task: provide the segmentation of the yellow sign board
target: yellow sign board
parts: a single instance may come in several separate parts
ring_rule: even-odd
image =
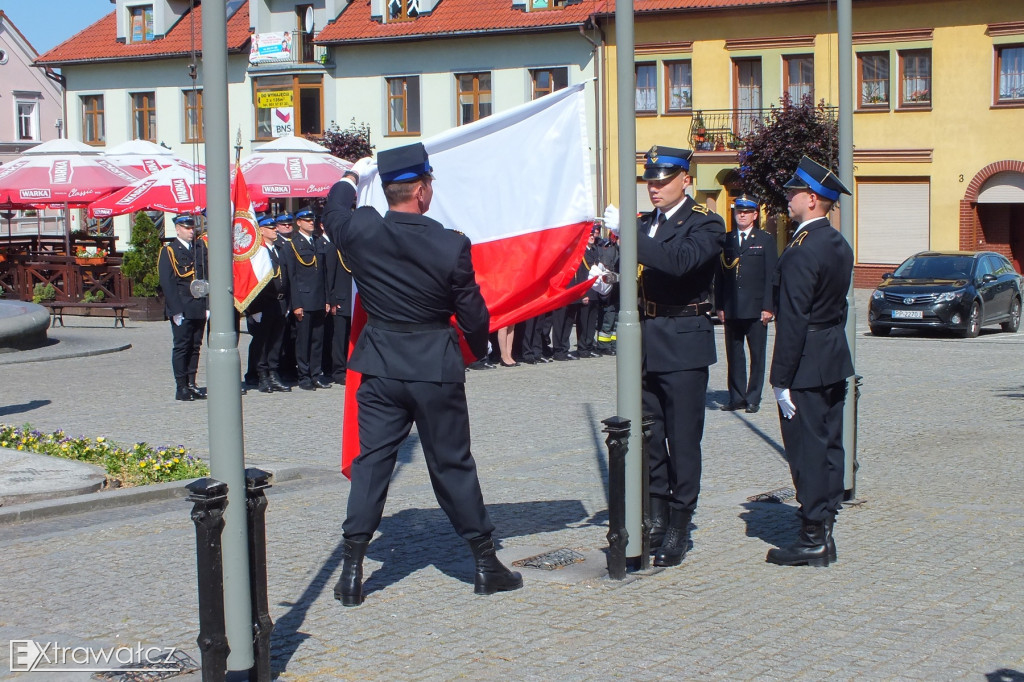
[[[289,90],[284,90],[280,91],[265,91],[257,93],[257,104],[259,109],[266,109],[288,107],[293,107],[293,91]]]

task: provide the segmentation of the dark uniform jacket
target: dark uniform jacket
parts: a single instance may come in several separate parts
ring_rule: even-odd
[[[206,318],[207,298],[196,298],[192,296],[190,289],[191,282],[196,278],[196,263],[198,262],[200,278],[207,278],[208,264],[205,242],[200,239],[196,240],[191,248],[184,246],[180,240],[176,238],[161,249],[158,262],[160,285],[165,301],[165,312],[169,320],[181,313],[185,319],[199,320]]]
[[[326,257],[328,269],[328,277],[330,284],[328,290],[328,304],[338,306],[337,314],[345,316],[351,316],[351,305],[352,278],[340,249],[333,242],[329,245]]]
[[[852,274],[853,251],[840,233],[831,226],[827,218],[821,218],[806,225],[794,238],[779,257],[775,278],[774,292],[776,319],[775,349],[770,372],[770,382],[773,387],[801,389],[827,386],[844,380],[853,374],[853,367],[844,327],[847,314],[847,295]]]
[[[310,240],[297,233],[283,249],[283,262],[285,266],[289,289],[289,303],[292,310],[299,308],[312,311],[323,311],[327,302],[328,270],[326,259],[332,250],[330,243],[322,238],[314,237]]]
[[[329,194],[324,213],[325,227],[339,248],[357,284],[362,305],[368,316],[367,326],[360,333],[348,366],[364,374],[408,381],[465,382],[465,368],[456,330],[448,324],[453,313],[473,354],[478,358],[487,353],[489,315],[475,279],[468,237],[422,215],[389,211],[382,217],[373,207],[352,208],[356,190],[347,182],[337,182]]]
[[[289,310],[288,293],[288,282],[286,272],[281,262],[281,254],[276,241],[273,249],[268,247],[273,269],[273,275],[271,279],[256,297],[246,310],[246,314],[278,312],[283,315]]]
[[[677,306],[708,302],[716,268],[725,235],[724,220],[687,196],[674,215],[658,228],[653,238],[647,236],[651,222],[656,219],[657,210],[643,215],[638,221],[638,262],[641,266],[638,286],[640,300],[645,371],[666,372],[706,367],[717,362],[713,326],[706,314],[687,316],[650,316],[646,314],[647,304]]]
[[[597,264],[599,259],[599,255],[596,243],[593,245],[588,245],[584,251],[583,258],[572,281],[572,285],[580,284],[590,279],[590,268]],[[593,302],[598,296],[597,292],[592,288],[583,295],[591,298]]]
[[[727,235],[722,256],[719,260],[715,288],[715,302],[718,309],[723,310],[726,319],[760,319],[762,311],[774,311],[773,294],[773,283],[778,255],[775,238],[761,229],[753,228],[741,249],[738,242],[739,230],[734,230]]]

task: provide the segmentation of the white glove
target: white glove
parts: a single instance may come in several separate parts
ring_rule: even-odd
[[[180,326],[182,323],[184,318],[182,313],[181,313],[174,315],[172,318],[173,323],[177,326]]]
[[[591,286],[597,294],[601,296],[606,296],[612,290],[612,284],[605,279],[605,275],[609,272],[606,266],[602,263],[597,263],[589,270],[589,277],[593,278],[597,278]]]
[[[258,312],[256,313],[252,313],[250,316],[253,321],[257,324],[261,322],[262,318],[262,312]]]
[[[205,317],[207,321],[210,319],[210,311],[208,308],[205,312]]]
[[[603,215],[604,226],[611,232],[617,235],[619,234],[619,222],[620,224],[619,210],[615,205],[609,204],[606,208]]]
[[[775,398],[785,419],[791,419],[794,415],[796,411],[796,407],[791,398],[789,388],[773,387]]]

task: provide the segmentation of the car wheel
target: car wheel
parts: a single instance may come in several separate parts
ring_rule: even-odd
[[[874,336],[881,336],[879,337],[889,336],[892,328],[887,326],[881,326],[869,325],[870,333]]]
[[[966,328],[962,333],[964,338],[975,338],[979,335],[981,326],[981,307],[978,302],[974,302],[970,309]]]
[[[1018,297],[1012,301],[1009,313],[1011,319],[1001,324],[1003,332],[1015,333],[1018,331],[1020,323],[1021,311],[1021,301]]]

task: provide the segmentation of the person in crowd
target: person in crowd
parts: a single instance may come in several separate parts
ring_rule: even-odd
[[[599,296],[599,317],[597,337],[595,348],[598,354],[615,356],[616,352],[616,330],[619,301],[619,286],[617,281],[612,283],[611,289],[605,294]],[[619,270],[619,251],[617,234],[609,231],[608,238],[598,241],[598,261],[604,265],[609,272],[617,274]]]
[[[172,368],[176,385],[175,400],[190,401],[206,398],[206,392],[196,384],[201,345],[208,315],[207,295],[196,296],[192,290],[193,283],[197,278],[197,270],[204,275],[208,270],[208,259],[204,240],[195,239],[196,219],[191,215],[178,215],[174,220],[176,239],[165,245],[160,252],[158,262],[160,285],[165,301],[165,313],[171,324],[172,338]]]
[[[287,318],[289,310],[287,297],[288,287],[285,270],[281,265],[281,255],[277,248],[277,236],[274,218],[263,218],[258,223],[260,235],[263,241],[262,247],[268,251],[272,265],[273,276],[252,302],[246,310],[247,327],[251,336],[248,354],[249,371],[256,374],[258,391],[263,392],[290,392],[291,388],[284,384],[279,373],[281,352],[287,328]]]
[[[295,219],[297,231],[284,250],[284,260],[289,287],[288,298],[295,321],[295,356],[298,385],[303,390],[330,389],[331,383],[322,377],[322,353],[325,318],[329,307],[327,302],[328,270],[326,261],[331,245],[321,237],[315,237],[313,215]]]
[[[595,288],[590,288],[578,303],[576,314],[576,357],[581,358],[595,358],[601,355],[596,352],[595,339],[597,329],[600,304],[600,298]],[[598,262],[599,256],[597,242],[600,235],[600,228],[596,225],[592,228],[584,253],[582,262],[578,268],[576,280],[579,284],[590,278],[590,269]]]

